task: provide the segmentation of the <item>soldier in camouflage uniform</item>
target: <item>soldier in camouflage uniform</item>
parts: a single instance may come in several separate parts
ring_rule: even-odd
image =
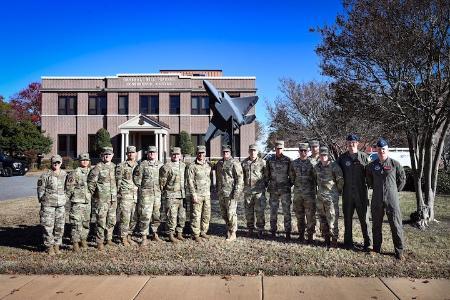
[[[41,205],[40,212],[40,223],[43,229],[43,238],[47,253],[52,256],[56,254],[60,254],[59,248],[62,243],[62,239],[64,231],[65,219],[65,205],[67,200],[67,196],[65,192],[65,184],[67,173],[63,170],[60,169],[62,159],[60,155],[56,155],[51,157],[51,169],[41,175],[37,183],[37,193],[38,199]]]
[[[111,162],[113,155],[113,147],[105,147],[101,155],[102,161],[97,164],[90,172],[87,180],[88,184],[88,188],[91,194],[96,196],[96,214],[97,228],[96,232],[97,242],[97,247],[99,251],[104,250],[105,231],[106,229],[106,242],[109,246],[113,245],[112,239],[113,235],[113,230],[116,223],[117,197],[117,191],[115,175],[115,164]]]
[[[372,245],[371,232],[369,217],[369,208],[368,191],[366,183],[366,173],[365,169],[370,161],[369,156],[365,153],[358,150],[358,145],[359,137],[354,134],[349,134],[346,140],[348,151],[341,155],[337,161],[343,171],[344,177],[344,184],[342,208],[344,217],[344,246],[348,249],[353,248],[352,223],[355,208],[359,219],[364,240],[364,248],[367,252]]]
[[[91,194],[88,189],[87,178],[90,171],[90,160],[89,153],[84,153],[79,155],[78,159],[80,164],[80,166],[73,171],[67,176],[66,189],[71,205],[69,216],[69,220],[72,227],[72,235],[73,250],[78,253],[80,250],[80,242],[81,244],[81,248],[88,248],[87,239],[89,231],[91,208]]]
[[[273,237],[276,237],[278,217],[279,202],[281,201],[284,218],[284,226],[287,240],[290,240],[291,236],[291,205],[292,201],[291,196],[291,189],[292,183],[289,175],[289,171],[291,167],[291,159],[283,154],[284,141],[276,141],[275,145],[276,153],[275,155],[267,161],[267,172],[266,177],[268,181],[268,191],[270,194],[270,221],[271,233]]]
[[[142,238],[141,246],[146,246],[148,243],[147,236],[149,233],[149,226],[151,222],[152,234],[153,241],[161,241],[158,235],[157,231],[160,224],[161,192],[159,182],[159,171],[163,164],[157,160],[157,150],[156,146],[148,146],[147,151],[147,160],[142,161],[135,169],[133,175],[133,180],[135,184],[139,189],[138,194],[138,217],[139,215],[138,228],[139,232]]]
[[[311,162],[313,165],[314,166],[318,163],[320,159],[319,152],[320,143],[316,140],[312,140],[309,144],[311,150],[311,154],[309,158]]]
[[[308,243],[313,243],[313,236],[315,232],[315,226],[316,220],[315,216],[316,210],[316,190],[313,169],[315,168],[307,156],[308,148],[308,143],[299,143],[299,149],[300,157],[292,162],[290,172],[290,177],[294,184],[294,194],[293,207],[297,220],[299,236],[299,241],[304,243],[305,225],[306,225],[308,238]],[[306,218],[306,224],[305,223],[305,216]]]
[[[337,247],[337,243],[339,232],[338,226],[339,210],[339,196],[342,192],[344,182],[342,170],[336,162],[331,162],[329,159],[329,152],[327,147],[320,147],[320,161],[314,168],[314,177],[318,188],[317,197],[317,209],[321,219],[323,234],[327,247]]]
[[[369,164],[366,169],[367,181],[369,187],[373,188],[371,207],[373,231],[373,250],[377,253],[381,253],[382,237],[382,227],[384,215],[386,213],[390,227],[395,251],[395,257],[400,260],[404,260],[404,241],[402,219],[399,200],[399,193],[403,188],[406,181],[405,172],[399,162],[389,157],[388,142],[381,138],[377,143],[378,158]]]
[[[171,149],[171,161],[167,162],[160,170],[160,186],[162,194],[162,201],[165,202],[164,207],[166,208],[167,224],[169,232],[169,240],[174,243],[178,243],[178,240],[185,241],[182,235],[185,224],[186,216],[184,200],[185,200],[185,177],[186,167],[185,163],[180,161],[181,154],[181,150],[178,146]]]
[[[258,150],[256,144],[251,144],[249,147],[249,156],[242,162],[242,166],[244,177],[244,201],[247,225],[249,232],[249,236],[252,236],[255,228],[255,213],[256,215],[256,226],[258,229],[258,237],[262,239],[265,225],[265,215],[266,199],[265,195],[266,183],[266,161],[258,156]]]
[[[201,145],[197,147],[197,159],[189,165],[186,171],[186,190],[191,195],[192,205],[192,223],[193,239],[197,242],[201,242],[200,237],[207,239],[209,239],[207,233],[211,216],[211,201],[210,197],[211,177],[211,165],[205,160],[206,151],[206,147]]]
[[[128,246],[132,243],[131,236],[135,227],[137,220],[136,210],[138,194],[138,188],[133,181],[133,174],[134,170],[137,165],[136,160],[136,146],[128,146],[126,152],[127,156],[127,160],[117,165],[116,170],[116,176],[118,195],[118,200],[119,214],[120,218],[119,222],[121,241],[124,246]]]
[[[231,157],[231,149],[227,144],[222,147],[223,158],[217,162],[216,166],[215,166],[217,182],[217,188],[221,213],[227,227],[227,237],[226,241],[231,242],[236,240],[237,222],[237,201],[240,199],[244,184],[243,181],[243,173],[241,165],[239,161]]]

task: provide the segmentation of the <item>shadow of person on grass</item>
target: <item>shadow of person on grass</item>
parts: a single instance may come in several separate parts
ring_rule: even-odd
[[[0,227],[0,246],[10,247],[28,250],[31,251],[42,251],[42,230],[40,225],[16,225],[18,226],[4,227],[5,226]]]

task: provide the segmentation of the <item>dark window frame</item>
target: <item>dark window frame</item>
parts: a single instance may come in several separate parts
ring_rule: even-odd
[[[155,94],[143,94],[145,95],[140,95],[139,100],[139,113],[144,114],[155,114],[155,115],[159,114],[159,95]],[[145,106],[142,104],[146,104]]]
[[[58,96],[58,115],[77,115],[77,96]],[[74,108],[70,109],[70,104],[71,100],[73,103],[73,107]]]
[[[107,113],[107,99],[106,95],[90,95],[88,98],[88,115],[106,115]],[[94,101],[95,105],[95,106],[96,107],[91,109],[91,101]]]
[[[180,97],[181,98],[179,94],[174,94],[169,96],[169,114],[179,115],[180,113],[181,101]]]
[[[118,114],[121,115],[128,115],[129,111],[129,99],[128,95],[119,95],[118,98]],[[126,107],[122,108],[121,107],[121,101],[123,98],[125,103],[124,106]]]
[[[74,134],[58,134],[58,141],[57,148],[58,146],[57,152],[60,156],[64,157],[68,157],[75,158],[77,153],[77,136]],[[63,143],[64,145],[65,146],[61,147]]]
[[[191,98],[191,115],[209,115],[210,113],[210,106],[209,97],[206,95],[193,95]],[[195,109],[194,107],[194,102],[196,105]]]

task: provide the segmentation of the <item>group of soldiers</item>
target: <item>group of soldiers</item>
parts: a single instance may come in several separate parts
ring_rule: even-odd
[[[43,230],[44,243],[50,256],[60,253],[65,220],[65,202],[70,201],[69,219],[71,224],[73,250],[77,252],[86,247],[91,215],[95,216],[97,249],[101,251],[107,245],[113,245],[113,231],[117,222],[121,242],[125,247],[136,242],[132,238],[133,232],[138,236],[141,246],[147,246],[149,237],[154,241],[161,241],[157,231],[164,215],[169,242],[176,243],[184,240],[183,231],[187,220],[192,232],[192,239],[199,243],[209,238],[208,232],[211,215],[211,190],[217,192],[221,215],[225,222],[227,230],[226,242],[236,241],[238,202],[244,201],[248,235],[263,238],[265,233],[266,192],[270,193],[270,233],[275,238],[277,233],[279,203],[283,210],[285,238],[291,240],[291,204],[297,219],[299,239],[300,243],[313,243],[316,230],[316,211],[320,222],[320,230],[328,248],[336,247],[338,239],[339,197],[342,193],[345,231],[344,246],[352,249],[352,217],[356,208],[364,239],[364,249],[380,253],[382,220],[386,211],[391,229],[397,258],[403,259],[403,234],[398,193],[403,188],[405,180],[403,169],[398,162],[388,157],[388,146],[386,140],[380,139],[377,144],[379,158],[371,163],[367,154],[358,150],[358,137],[351,133],[347,138],[347,151],[333,162],[327,148],[320,146],[318,140],[299,144],[299,159],[292,160],[283,154],[284,141],[276,141],[275,155],[267,160],[261,159],[256,145],[250,145],[248,150],[249,156],[241,162],[231,156],[231,148],[227,145],[222,146],[222,158],[213,166],[206,159],[206,146],[197,146],[196,160],[187,165],[181,159],[181,150],[178,146],[171,149],[171,160],[164,164],[157,160],[157,149],[154,145],[147,148],[147,159],[137,163],[135,146],[127,146],[127,159],[116,166],[112,161],[114,153],[112,148],[106,147],[101,154],[101,162],[91,168],[89,154],[79,155],[80,166],[68,174],[61,168],[62,159],[58,154],[51,158],[52,168],[44,173],[38,181],[38,199],[41,204],[40,219]],[[371,206],[368,199],[368,186],[374,189]],[[370,207],[372,212],[373,246],[369,217]]]

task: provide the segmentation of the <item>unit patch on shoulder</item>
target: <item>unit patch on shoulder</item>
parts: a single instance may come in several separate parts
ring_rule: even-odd
[[[42,186],[43,183],[41,179],[39,179],[37,183],[37,186]]]

